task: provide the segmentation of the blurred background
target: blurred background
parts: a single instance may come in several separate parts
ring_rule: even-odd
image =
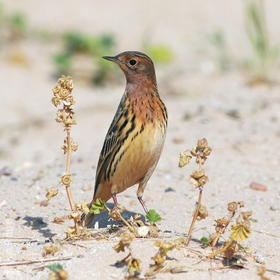
[[[55,111],[50,102],[52,94],[51,90],[60,74],[68,74],[74,77],[77,119],[81,121],[77,129],[82,146],[95,152],[100,148],[91,145],[88,139],[84,139],[85,131],[92,131],[100,127],[99,133],[93,134],[101,143],[124,89],[125,81],[122,73],[116,66],[102,59],[102,55],[113,55],[126,50],[137,50],[147,53],[154,61],[156,68],[160,93],[169,107],[171,121],[180,122],[187,124],[197,117],[200,124],[209,124],[210,114],[217,114],[217,121],[226,119],[245,122],[247,116],[271,105],[275,107],[279,104],[279,16],[280,2],[273,0],[238,0],[234,1],[212,0],[137,1],[74,1],[1,0],[0,5],[0,86],[1,92],[0,145],[0,159],[6,162],[28,160],[51,160],[54,156],[48,154],[43,147],[55,147],[60,136],[56,124],[52,122],[55,116]],[[277,108],[267,119],[276,122],[279,116]],[[181,132],[175,142],[182,143],[187,136]]]

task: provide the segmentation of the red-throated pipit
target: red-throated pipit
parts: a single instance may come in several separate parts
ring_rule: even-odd
[[[167,110],[158,93],[154,66],[152,60],[146,55],[140,52],[134,51],[127,51],[113,57],[104,56],[103,58],[116,63],[123,71],[127,80],[125,91],[110,127],[107,133],[99,159],[96,175],[94,196],[92,201],[89,206],[99,197],[106,202],[113,196],[115,208],[117,205],[117,194],[138,183],[137,196],[146,213],[147,209],[142,198],[145,187],[155,168],[160,157],[165,139],[167,123]],[[93,219],[94,215],[90,213],[82,217],[82,224],[86,226],[90,225]]]

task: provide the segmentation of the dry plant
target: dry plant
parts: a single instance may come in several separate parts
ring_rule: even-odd
[[[191,174],[189,182],[199,189],[199,195],[197,204],[196,209],[194,213],[191,225],[189,229],[188,235],[186,241],[186,245],[188,245],[194,225],[196,220],[201,220],[207,218],[208,214],[206,207],[201,205],[202,195],[204,186],[209,180],[205,173],[205,169],[203,167],[206,161],[212,150],[208,145],[208,141],[204,138],[197,141],[197,145],[194,149],[183,151],[185,152],[180,153],[179,166],[181,168],[188,164],[193,157],[197,158],[196,159],[196,163],[198,164],[199,168]]]
[[[253,212],[249,211],[244,212],[240,212],[236,219],[236,223],[231,226],[230,237],[225,243],[223,247],[215,252],[209,255],[208,258],[213,258],[218,255],[223,254],[228,259],[232,259],[233,257],[242,247],[239,242],[246,240],[250,236],[251,232],[251,227],[250,218]],[[228,204],[228,209],[229,213],[228,217],[224,217],[220,219],[216,220],[217,225],[216,226],[216,232],[211,236],[210,245],[215,247],[217,243],[222,234],[224,234],[228,226],[236,215],[237,211],[244,206],[244,202],[232,202]]]
[[[257,269],[257,275],[260,276],[260,280],[269,280],[271,279],[265,276],[264,275],[266,271],[266,267],[262,265],[263,266],[259,266]]]
[[[217,244],[221,235],[225,233],[227,227],[230,223],[235,215],[238,209],[239,208],[244,207],[244,203],[241,201],[237,202],[232,202],[228,203],[228,209],[227,207],[228,213],[227,217],[225,217],[216,220],[216,226],[215,228],[216,232],[212,234],[210,239],[209,244],[211,247],[215,247]]]
[[[176,247],[176,244],[171,242],[169,242],[162,240],[157,240],[154,244],[157,248],[158,246],[158,252],[151,258],[154,260],[154,264],[152,265],[150,269],[146,274],[146,276],[151,276],[159,272],[163,269],[166,264],[167,263],[165,263],[168,256],[168,252],[172,250]]]
[[[127,271],[128,275],[127,274],[127,279],[134,279],[138,277],[142,270],[141,269],[140,265],[141,261],[138,259],[133,257],[132,255],[132,251],[130,245],[132,241],[135,237],[135,235],[129,231],[125,231],[120,235],[120,239],[118,244],[117,244],[113,247],[114,249],[117,253],[122,252],[120,251],[125,252],[125,248],[128,248],[129,252],[129,253],[125,258],[120,261],[117,262],[116,265],[118,267],[125,265],[127,267]]]
[[[78,236],[80,231],[78,221],[80,218],[80,216],[73,201],[70,186],[72,182],[72,177],[70,171],[71,157],[72,153],[76,151],[78,147],[77,143],[73,141],[70,135],[71,131],[71,127],[77,123],[74,119],[74,112],[72,108],[74,101],[72,94],[73,86],[73,81],[71,77],[67,76],[63,76],[58,80],[58,84],[53,89],[53,95],[52,102],[54,106],[58,108],[56,122],[63,123],[66,134],[66,138],[64,140],[64,144],[62,148],[64,152],[67,156],[66,161],[66,170],[65,175],[61,177],[61,183],[65,186],[67,194],[71,209],[72,213],[68,216],[73,219],[75,224],[75,228],[73,229]]]

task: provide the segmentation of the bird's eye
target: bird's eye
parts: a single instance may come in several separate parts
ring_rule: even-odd
[[[136,60],[132,59],[129,61],[130,66],[131,64],[132,66],[136,64]]]

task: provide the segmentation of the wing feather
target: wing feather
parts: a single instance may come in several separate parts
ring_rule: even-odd
[[[102,177],[105,173],[109,164],[110,164],[110,159],[113,153],[112,153],[116,148],[118,145],[120,141],[119,128],[121,121],[126,111],[125,108],[127,95],[124,93],[114,117],[112,122],[106,135],[101,152],[98,163],[96,175],[95,185],[95,189],[94,193],[96,193]]]

